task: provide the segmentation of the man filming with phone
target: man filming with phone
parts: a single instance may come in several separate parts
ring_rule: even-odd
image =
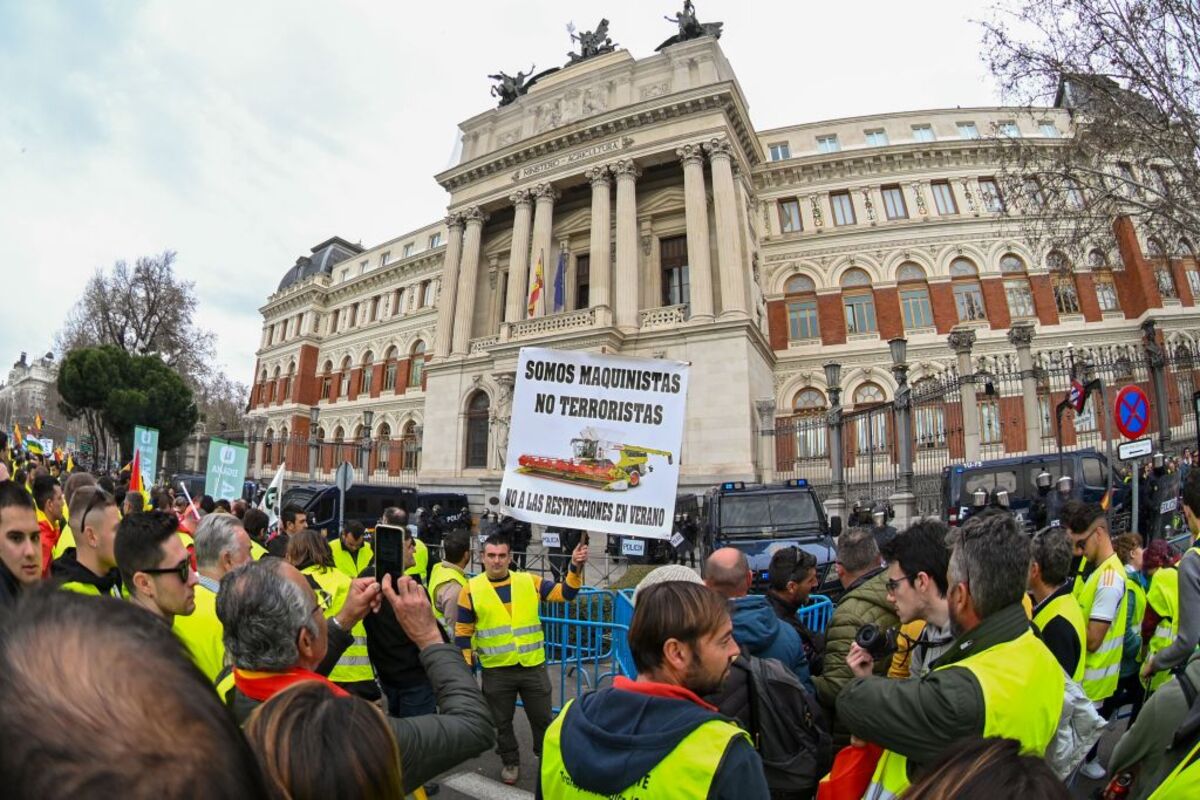
[[[519,778],[520,753],[513,727],[516,700],[519,694],[532,730],[535,757],[540,756],[543,737],[553,718],[551,684],[545,665],[544,639],[539,611],[539,602],[566,603],[574,600],[583,582],[583,569],[588,557],[587,534],[575,548],[564,580],[557,583],[530,573],[510,571],[511,541],[499,534],[493,534],[484,542],[483,553],[484,572],[467,581],[459,595],[455,640],[468,664],[473,662],[474,653],[478,653],[482,672],[482,691],[489,704],[497,730],[497,749],[502,761],[501,779],[505,784],[514,785]]]

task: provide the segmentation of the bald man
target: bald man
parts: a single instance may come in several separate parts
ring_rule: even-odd
[[[705,563],[704,581],[709,588],[730,600],[734,639],[741,647],[743,651],[760,658],[775,658],[792,670],[809,691],[813,690],[809,665],[798,633],[791,626],[783,624],[775,614],[765,596],[749,594],[753,576],[745,554],[736,548],[728,547],[715,550]]]

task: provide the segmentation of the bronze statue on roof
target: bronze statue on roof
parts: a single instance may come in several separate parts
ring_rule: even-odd
[[[498,83],[491,88],[490,93],[499,99],[498,107],[503,107],[510,104],[523,95],[541,78],[558,70],[558,68],[552,68],[533,75],[535,65],[531,65],[530,72],[524,72],[518,71],[514,77],[502,71],[487,76]]]
[[[579,43],[580,53],[568,52],[568,66],[607,53],[613,52],[617,46],[608,35],[609,20],[602,18],[594,31],[585,31],[575,35],[573,24],[567,26],[572,40]]]
[[[678,12],[673,16],[664,17],[667,21],[676,23],[678,27],[678,33],[662,43],[655,50],[659,51],[674,44],[707,36],[720,39],[724,22],[704,23],[699,22],[696,16],[694,4],[689,0],[685,0],[682,12]]]

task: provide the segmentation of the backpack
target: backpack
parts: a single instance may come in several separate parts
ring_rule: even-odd
[[[792,671],[776,659],[763,659],[744,653],[733,662],[731,668],[743,671],[749,698],[750,733],[755,747],[761,758],[768,787],[773,791],[798,792],[815,790],[820,779],[828,772],[832,762],[832,738],[821,708],[796,677]]]

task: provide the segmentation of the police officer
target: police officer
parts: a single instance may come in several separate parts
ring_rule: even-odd
[[[1035,482],[1037,495],[1030,504],[1030,521],[1034,530],[1038,531],[1048,527],[1050,523],[1049,512],[1049,498],[1053,482],[1051,474],[1043,469],[1036,477]]]
[[[889,523],[895,513],[888,502],[876,502],[872,508],[870,513],[872,521],[872,531],[878,547],[881,549],[897,535],[897,529]]]

